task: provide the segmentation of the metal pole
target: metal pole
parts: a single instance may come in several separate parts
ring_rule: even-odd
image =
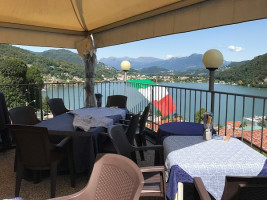
[[[211,93],[211,111],[214,115],[214,78],[215,70],[217,69],[209,69],[209,90]]]
[[[128,72],[124,71],[124,96],[126,96],[126,83],[127,77],[127,73]]]

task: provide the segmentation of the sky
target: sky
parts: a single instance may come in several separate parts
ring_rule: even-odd
[[[163,59],[168,59],[172,57],[183,57],[188,56],[194,53],[203,54],[210,49],[218,49],[223,55],[225,60],[230,61],[237,61],[250,60],[259,55],[267,53],[267,19],[259,20],[224,26],[196,31],[165,36],[113,46],[101,48],[97,49],[97,55],[98,59],[110,57],[129,57],[133,58],[144,57],[153,57]],[[40,52],[50,49],[54,49],[55,48],[23,46],[16,45],[17,46],[31,51]],[[76,53],[78,52],[74,49],[69,49]]]

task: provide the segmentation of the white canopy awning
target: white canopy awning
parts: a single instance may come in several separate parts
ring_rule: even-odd
[[[267,0],[136,0],[132,1],[118,0],[47,0],[43,1],[29,0],[0,0],[0,43],[40,46],[71,48],[75,48],[83,41],[91,42],[88,36],[93,34],[97,48],[135,41],[166,35],[202,29],[252,20],[267,18]],[[93,45],[87,43],[87,47]]]

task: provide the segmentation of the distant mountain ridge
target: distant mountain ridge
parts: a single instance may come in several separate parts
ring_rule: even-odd
[[[102,62],[107,65],[111,66],[117,69],[120,69],[120,64],[123,60],[127,60],[131,63],[131,67],[138,70],[143,69],[149,67],[157,67],[164,68],[168,70],[173,70],[179,72],[179,71],[183,71],[199,69],[204,68],[204,66],[202,63],[202,54],[192,54],[192,55],[185,57],[174,57],[170,59],[165,60],[151,57],[129,58],[130,57],[117,58],[113,57],[100,59],[100,62]],[[224,65],[227,65],[231,63],[227,61],[224,61]]]

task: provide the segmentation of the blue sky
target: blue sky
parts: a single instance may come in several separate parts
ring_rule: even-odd
[[[154,57],[163,59],[167,59],[173,57],[181,57],[188,56],[194,53],[204,54],[209,49],[215,48],[222,52],[225,60],[232,61],[239,61],[252,59],[256,56],[267,53],[267,19],[260,20],[225,26],[190,32],[171,35],[124,44],[108,47],[98,49],[97,52],[98,59],[110,57],[130,57],[134,58],[141,57]],[[38,47],[18,46],[32,51],[40,52],[53,48]],[[77,52],[76,50],[72,50],[73,52]]]

